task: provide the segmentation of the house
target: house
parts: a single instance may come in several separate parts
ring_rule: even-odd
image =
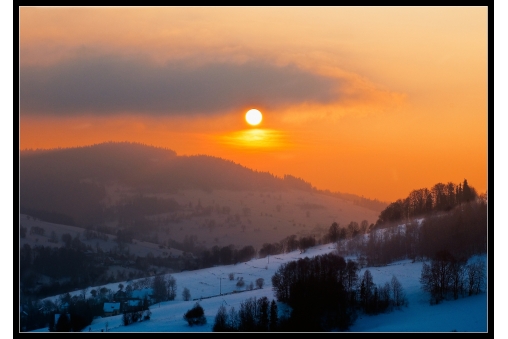
[[[105,302],[103,308],[104,316],[111,316],[120,314],[120,307],[121,303],[119,302],[115,302],[111,303],[109,302]]]

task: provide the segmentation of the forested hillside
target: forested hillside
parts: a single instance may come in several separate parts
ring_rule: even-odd
[[[111,184],[116,184],[126,186],[136,193],[174,192],[183,189],[198,189],[210,192],[217,189],[240,190],[276,190],[292,188],[311,191],[311,184],[287,174],[283,179],[266,172],[257,172],[230,161],[205,155],[189,156],[178,156],[171,150],[131,143],[114,143],[110,142],[91,146],[47,151],[21,151],[20,162],[20,194],[21,208],[23,212],[54,219],[46,221],[58,222],[63,220],[81,226],[104,221],[109,217],[102,201],[107,197],[106,187]]]
[[[178,156],[172,150],[128,142],[118,143],[110,142],[90,146],[64,149],[22,151],[20,155],[20,207],[22,213],[32,215],[46,221],[85,227],[119,219],[118,211],[123,209],[122,205],[112,209],[107,203],[111,198],[110,186],[121,187],[132,195],[150,195],[151,211],[146,211],[147,197],[129,202],[130,213],[142,215],[175,211],[179,207],[172,201],[168,200],[153,202],[153,195],[160,193],[177,192],[181,190],[194,189],[210,192],[217,190],[233,190],[282,191],[290,189],[327,194],[379,212],[386,205],[378,201],[339,192],[317,191],[310,183],[289,174],[279,177],[267,172],[258,172],[228,160],[204,155],[188,156]]]
[[[469,185],[465,178],[463,183],[455,184],[449,181],[447,184],[441,183],[437,183],[431,189],[425,188],[412,190],[407,197],[391,203],[381,212],[375,226],[381,226],[390,222],[397,222],[403,220],[407,221],[419,216],[428,215],[437,212],[447,212],[462,204],[479,199],[485,202],[487,198],[486,194],[478,194],[475,188]]]

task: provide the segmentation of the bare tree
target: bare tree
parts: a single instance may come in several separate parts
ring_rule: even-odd
[[[88,287],[86,287],[81,290],[81,294],[83,298],[84,301],[86,299],[86,295],[88,290]]]
[[[466,266],[466,280],[468,295],[471,295],[480,293],[485,283],[485,263],[479,260]]]
[[[263,278],[260,278],[256,279],[256,285],[259,289],[263,288],[264,283],[264,279]]]
[[[395,274],[392,278],[391,283],[391,289],[393,297],[393,300],[394,306],[399,307],[405,304],[406,304],[406,298],[402,286],[398,280],[395,276]]]
[[[184,288],[183,293],[182,291],[182,296],[185,301],[189,301],[191,297],[191,296],[190,292],[188,288]]]
[[[166,282],[163,275],[159,275],[154,277],[152,284],[153,293],[154,299],[158,302],[165,301],[167,297],[167,289]]]
[[[170,300],[174,300],[176,296],[177,287],[175,278],[173,276],[169,275],[167,278],[167,292],[168,294],[167,299]]]

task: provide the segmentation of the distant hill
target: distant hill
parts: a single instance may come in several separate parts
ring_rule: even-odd
[[[127,142],[117,143],[110,142],[91,146],[45,151],[21,151],[20,156],[22,184],[45,179],[64,181],[86,181],[104,184],[109,183],[117,183],[135,187],[143,187],[160,190],[199,189],[207,190],[216,189],[270,189],[296,186],[292,182],[283,180],[265,172],[257,172],[230,161],[205,155],[187,156],[177,156],[175,152],[171,150]]]
[[[47,221],[79,226],[104,223],[115,218],[113,209],[108,209],[108,201],[112,199],[111,187],[121,187],[132,195],[139,195],[173,193],[183,190],[201,190],[208,193],[217,190],[246,191],[251,190],[272,192],[273,191],[296,190],[308,192],[315,192],[332,195],[379,212],[387,205],[379,202],[348,194],[325,192],[314,189],[310,183],[288,174],[281,178],[266,172],[258,172],[231,161],[206,155],[178,156],[173,150],[128,142],[109,142],[89,146],[63,149],[20,151],[20,204],[21,212],[33,215]],[[150,215],[179,209],[173,202],[166,200],[157,203],[161,208],[151,207]]]

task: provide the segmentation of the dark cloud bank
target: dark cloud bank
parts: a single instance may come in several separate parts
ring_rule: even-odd
[[[47,67],[39,66],[22,67],[20,73],[20,106],[22,114],[45,114],[70,115],[85,112],[103,114],[122,112],[143,112],[162,115],[173,114],[215,113],[251,104],[273,107],[286,104],[308,102],[326,103],[337,100],[341,80],[325,77],[310,73],[293,66],[278,67],[264,62],[251,62],[243,64],[223,63],[212,63],[193,68],[182,62],[169,63],[163,66],[156,66],[142,60],[128,60],[109,56],[90,59],[73,60]]]

